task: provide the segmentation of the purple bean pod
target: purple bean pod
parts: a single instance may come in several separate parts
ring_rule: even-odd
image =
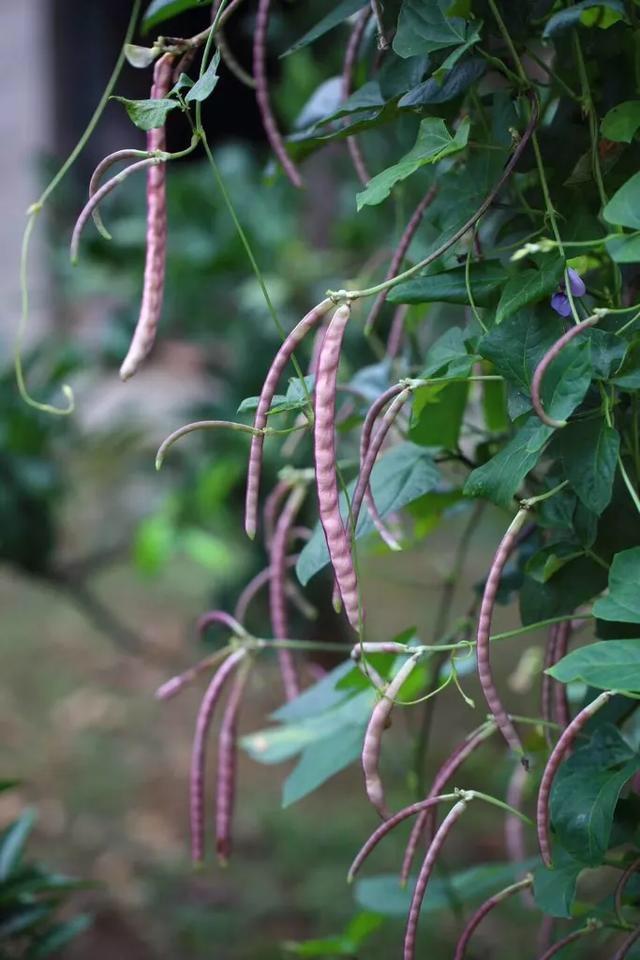
[[[307,313],[286,338],[277,353],[268,372],[260,395],[253,426],[254,430],[263,431],[267,423],[267,415],[280,378],[293,353],[308,332],[318,325],[333,306],[333,302],[328,297]],[[245,517],[245,529],[248,536],[254,539],[257,529],[258,505],[264,434],[260,432],[253,435],[250,449],[247,478]]]
[[[226,681],[246,654],[246,650],[240,649],[229,655],[214,675],[202,701],[198,714],[192,752],[190,783],[190,808],[192,861],[196,864],[204,860],[204,792],[206,757],[206,741],[213,717],[213,713],[223,691]]]
[[[152,348],[162,309],[166,262],[167,230],[166,205],[166,166],[162,164],[150,167],[147,176],[147,213],[146,256],[141,307],[138,320],[128,352],[120,368],[120,377],[124,381],[133,376]],[[165,53],[155,64],[151,99],[163,99],[172,85],[173,56]],[[149,131],[147,135],[147,148],[149,152],[165,151],[166,142],[164,126]]]
[[[226,647],[203,659],[198,662],[198,663],[179,674],[172,677],[160,686],[156,691],[154,696],[156,700],[166,701],[172,698],[197,679],[205,670],[209,670],[222,660],[227,657],[230,649]]]
[[[598,924],[591,922],[587,926],[574,931],[550,946],[539,958],[539,960],[550,960],[563,950],[565,947],[600,928]],[[615,960],[621,960],[617,954]]]
[[[624,960],[633,946],[640,938],[640,924],[625,940],[612,959],[613,960]]]
[[[125,160],[143,158],[148,158],[147,151],[142,151],[138,149],[121,149],[110,154],[103,159],[96,167],[91,177],[89,185],[89,199],[91,199],[98,190],[102,179],[107,170],[115,164]],[[97,207],[92,210],[92,217],[99,232],[105,239],[109,240],[113,239],[105,227]]]
[[[464,740],[443,763],[436,774],[426,799],[431,799],[440,795],[463,763],[496,729],[494,724],[485,724]],[[410,872],[414,857],[422,836],[426,836],[426,842],[427,846],[432,842],[435,831],[437,805],[430,805],[417,817],[412,829],[404,854],[400,875],[400,881],[402,886],[406,885]]]
[[[394,278],[399,271],[403,261],[424,214],[435,198],[437,191],[437,185],[433,184],[429,189],[416,208],[406,226],[391,260],[386,276],[385,281]],[[365,334],[370,333],[379,316],[389,291],[385,289],[378,294],[375,300],[365,323]]]
[[[356,20],[347,44],[342,74],[342,96],[345,101],[352,92],[353,75],[365,30],[372,13],[371,7],[367,7],[361,11]],[[361,183],[366,186],[370,178],[358,140],[355,136],[348,136],[345,141],[356,173]]]
[[[367,840],[356,856],[348,872],[347,881],[351,883],[364,862],[384,837],[394,829],[398,824],[411,817],[422,812],[427,808],[446,799],[453,799],[453,794],[446,797],[434,797],[411,804],[396,813],[380,824]]]
[[[263,526],[265,546],[268,552],[270,548],[275,529],[280,508],[284,500],[291,489],[291,482],[287,480],[279,480],[265,499],[263,510]]]
[[[386,355],[388,359],[394,360],[401,349],[404,337],[404,327],[409,308],[409,304],[400,304],[395,311],[391,322],[386,349]]]
[[[360,659],[362,653],[407,654],[412,653],[411,649],[404,644],[398,642],[390,641],[376,642],[367,641],[357,643],[352,649],[350,655],[355,662]]]
[[[624,919],[622,911],[622,899],[625,887],[632,875],[640,869],[640,858],[637,858],[627,867],[621,876],[615,889],[614,898],[615,911],[619,921],[622,923]]]
[[[529,874],[521,880],[505,888],[487,899],[476,911],[468,921],[457,943],[453,960],[464,960],[466,949],[472,936],[479,925],[488,914],[508,898],[531,887],[533,881],[533,877]]]
[[[554,714],[556,722],[564,729],[569,725],[571,718],[566,685],[554,680],[553,687],[553,698]],[[572,631],[572,625],[571,621],[566,621],[558,624],[558,629],[555,653],[557,662],[566,656]]]
[[[220,624],[228,628],[235,637],[247,637],[246,631],[238,621],[224,610],[213,610],[201,615],[197,620],[196,627],[198,633],[201,638],[209,626],[215,623]]]
[[[573,326],[557,340],[545,354],[536,367],[531,384],[531,398],[534,409],[541,421],[553,428],[561,428],[567,426],[567,421],[554,419],[545,413],[541,398],[541,386],[544,375],[550,364],[560,353],[568,343],[585,330],[595,325],[600,320],[600,314],[596,314]]]
[[[525,524],[529,514],[528,508],[522,507],[512,521],[497,550],[486,582],[481,604],[478,622],[476,650],[479,680],[489,708],[509,747],[523,757],[523,748],[518,734],[501,701],[494,682],[490,657],[490,641],[493,611],[500,582],[504,568],[518,541],[518,535]]]
[[[345,304],[337,308],[325,335],[319,362],[315,393],[314,450],[319,515],[333,569],[347,617],[354,630],[358,631],[360,626],[360,607],[356,574],[351,554],[350,541],[340,513],[338,480],[336,466],[335,411],[336,399],[336,382],[344,331],[350,315],[350,306]]]
[[[253,57],[253,70],[256,87],[256,98],[264,129],[270,144],[291,183],[299,189],[303,186],[302,180],[295,165],[288,155],[281,135],[279,131],[272,111],[269,94],[266,66],[266,57],[267,37],[270,9],[270,0],[259,0],[254,30]]]
[[[159,158],[153,157],[148,158],[130,164],[100,187],[89,199],[77,218],[72,235],[70,247],[70,258],[73,265],[77,262],[81,234],[89,218],[94,212],[105,197],[111,192],[125,179],[133,173],[151,167],[157,167],[164,164]]]
[[[614,696],[611,691],[604,691],[578,713],[562,733],[548,760],[542,776],[538,794],[537,809],[537,828],[540,851],[544,863],[548,867],[552,865],[549,829],[549,806],[550,794],[554,778],[562,762],[578,736],[591,717]]]
[[[541,686],[541,715],[546,725],[553,722],[553,678],[547,674],[546,670],[554,665],[558,661],[556,650],[557,646],[558,624],[552,624],[549,629],[546,643]],[[550,750],[553,744],[550,726],[544,726],[545,739]]]
[[[250,664],[246,662],[241,665],[233,681],[223,714],[218,736],[216,791],[216,850],[221,866],[226,866],[230,857],[232,845],[231,830],[234,809],[237,766],[237,730],[239,710],[249,673]]]
[[[522,820],[513,813],[508,813],[505,819],[505,846],[508,858],[511,863],[518,865],[523,863],[526,859],[526,851],[524,837],[524,825]],[[528,774],[522,764],[517,763],[510,778],[507,790],[506,803],[517,811],[522,811],[524,790],[528,779]]]
[[[385,406],[404,390],[401,384],[396,384],[383,392],[371,405],[365,417],[361,431],[360,446],[360,463],[362,463],[370,446],[374,425]],[[394,550],[399,550],[400,546],[395,539],[389,532],[379,515],[368,482],[364,494],[364,500],[373,522],[384,541]],[[353,525],[354,531],[356,525],[354,521]]]
[[[365,733],[362,752],[362,765],[365,778],[365,787],[368,798],[383,819],[387,819],[390,815],[385,803],[384,790],[379,771],[379,764],[382,737],[398,694],[407,679],[423,654],[418,653],[406,660],[384,690],[382,697],[374,707]]]
[[[449,833],[468,805],[465,800],[459,800],[451,809],[440,826],[426,854],[418,877],[409,912],[405,934],[403,952],[403,960],[414,960],[419,917],[427,886],[439,854]]]
[[[238,598],[234,612],[234,619],[241,624],[244,622],[248,607],[260,590],[269,583],[271,576],[271,567],[267,566],[250,580],[244,588]],[[289,568],[296,565],[299,554],[295,554],[286,558],[286,567]]]
[[[285,588],[286,572],[286,553],[290,530],[301,507],[306,491],[303,486],[297,486],[292,489],[277,521],[270,548],[270,564],[271,574],[269,582],[270,611],[273,633],[275,640],[286,640],[289,635],[289,628]],[[294,699],[300,694],[300,686],[293,652],[288,649],[278,649],[278,659],[287,702]]]

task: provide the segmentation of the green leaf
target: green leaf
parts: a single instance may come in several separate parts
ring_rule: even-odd
[[[632,100],[623,102],[609,110],[603,119],[600,127],[602,136],[611,141],[630,143],[640,126],[640,100]]]
[[[529,864],[493,864],[469,868],[450,875],[445,879],[433,877],[429,884],[421,912],[421,917],[451,908],[451,901],[462,904],[481,901],[496,891],[514,881]],[[383,916],[406,918],[415,886],[415,878],[410,879],[406,887],[402,889],[397,873],[379,875],[358,880],[355,887],[355,898],[359,905]]]
[[[381,926],[383,920],[379,914],[364,912],[358,914],[349,924],[345,933],[337,936],[300,942],[288,942],[284,944],[285,950],[299,957],[316,957],[325,958],[339,956],[353,958],[357,955],[362,942]]]
[[[606,29],[618,20],[626,18],[622,0],[582,0],[569,8],[561,11],[552,16],[546,24],[542,37],[546,39],[579,24],[586,26],[599,26]]]
[[[143,31],[146,33],[158,24],[183,12],[198,6],[206,6],[210,4],[210,0],[154,0],[148,6],[144,15],[142,23]]]
[[[19,862],[27,839],[36,821],[36,811],[32,808],[27,808],[18,819],[9,826],[0,836],[0,882],[5,882]]]
[[[211,94],[218,83],[219,77],[217,72],[220,60],[220,53],[217,49],[216,52],[204,73],[188,91],[185,98],[187,102],[201,102],[207,99]]]
[[[394,185],[410,176],[424,165],[435,163],[449,155],[464,149],[468,139],[470,126],[469,119],[465,118],[460,124],[453,138],[449,133],[445,121],[440,118],[428,117],[421,121],[416,142],[411,150],[400,161],[373,177],[362,192],[357,194],[357,208],[359,212],[366,205],[376,205],[388,197]]]
[[[498,305],[495,323],[499,324],[505,319],[529,304],[537,302],[551,295],[558,286],[564,276],[564,263],[561,258],[553,256],[547,256],[542,261],[541,269],[526,269],[520,271],[509,279],[505,286]]]
[[[398,510],[435,488],[439,482],[440,476],[431,456],[424,448],[410,443],[402,443],[395,446],[375,464],[371,477],[371,486],[378,511],[382,517]],[[318,523],[311,538],[301,552],[296,568],[298,579],[303,586],[307,584],[311,577],[327,565],[329,558],[323,531]],[[362,509],[356,532],[356,540],[372,531],[374,527],[367,510]],[[344,521],[348,523],[348,511],[345,496],[340,496],[340,509]],[[349,496],[351,497],[355,484],[349,485]]]
[[[436,376],[465,377],[469,375],[475,358],[468,353],[465,336],[460,327],[454,326],[448,328],[428,349],[424,359],[424,365],[420,373],[420,378],[428,379]]]
[[[597,618],[608,621],[635,623],[640,623],[640,592],[638,588],[640,581],[640,547],[635,547],[616,554],[609,572],[609,595],[599,599],[594,606],[594,614]]]
[[[330,778],[351,764],[361,755],[365,729],[365,724],[341,728],[332,735],[314,742],[305,748],[296,766],[283,783],[282,807],[286,808],[316,789]]]
[[[428,53],[454,46],[467,45],[480,39],[479,25],[468,23],[461,17],[450,16],[451,0],[403,0],[396,33],[393,42],[393,50],[399,56],[405,58],[424,53]]]
[[[608,254],[616,263],[635,263],[640,262],[640,236],[636,235],[621,235],[610,238],[604,243]]]
[[[606,221],[612,224],[625,226],[635,229],[640,229],[640,172],[635,174],[620,187],[603,209],[603,215]]]
[[[519,598],[522,623],[527,624],[553,617],[572,613],[575,609],[601,592],[606,582],[607,571],[594,561],[587,557],[580,557],[561,566],[553,576],[543,584],[525,575]]]
[[[607,724],[597,728],[588,744],[577,748],[570,758],[562,764],[555,778],[550,801],[550,816],[552,828],[559,843],[575,859],[588,866],[596,866],[602,863],[608,848],[615,809],[622,786],[640,769],[640,755],[631,749],[614,726]]]
[[[421,107],[430,104],[445,103],[461,95],[485,73],[487,68],[485,61],[478,57],[471,57],[456,65],[441,80],[435,75],[415,86],[403,95],[397,103],[400,109]],[[462,54],[467,46],[459,48],[456,52]],[[476,36],[469,43],[475,42]]]
[[[527,474],[534,467],[541,455],[544,445],[553,432],[551,428],[541,423],[536,416],[530,416],[501,451],[486,463],[472,471],[463,487],[465,495],[476,498],[488,499],[500,506],[509,507],[513,505],[513,498]]]
[[[547,544],[531,556],[527,562],[525,569],[527,574],[539,583],[545,583],[552,577],[564,566],[568,563],[583,555],[584,551],[574,543],[567,541],[560,541],[556,543]]]
[[[640,639],[611,639],[590,644],[571,652],[546,672],[564,684],[579,681],[599,689],[611,689],[632,692],[640,692]]]
[[[136,126],[145,131],[164,126],[168,113],[180,105],[176,100],[168,99],[154,99],[132,100],[119,96],[115,96],[111,98],[124,104],[129,117]]]
[[[281,57],[287,56],[314,42],[366,5],[362,0],[343,0],[336,7],[327,14],[312,28],[308,31],[283,53]]]
[[[546,914],[552,917],[563,918],[571,917],[576,894],[576,888],[578,877],[584,868],[582,864],[568,855],[564,850],[560,849],[554,858],[553,868],[549,869],[543,866],[538,867],[534,872],[534,895],[537,906]]]
[[[428,385],[417,389],[414,393],[414,397],[409,439],[414,443],[429,447],[442,447],[450,450],[456,448],[468,397],[469,386],[466,381]]]
[[[497,373],[503,376],[512,385],[525,393],[529,394],[531,381],[536,367],[546,352],[560,336],[561,329],[556,318],[532,309],[523,309],[511,315],[499,325],[494,327],[479,340],[478,353],[492,362]]]
[[[273,719],[285,723],[290,723],[310,717],[334,707],[345,700],[349,696],[349,692],[338,687],[339,682],[354,671],[359,673],[353,661],[347,660],[330,671],[314,684],[306,689],[297,697],[283,705],[271,715]]]
[[[608,505],[611,500],[620,442],[619,434],[603,420],[586,420],[569,424],[558,436],[555,448],[560,454],[566,477],[582,503],[595,514],[600,515]]]
[[[389,302],[415,304],[441,302],[457,304],[469,304],[469,300],[464,267],[458,267],[451,270],[420,276],[400,284],[390,290],[387,298]],[[482,261],[470,265],[469,282],[474,302],[481,307],[488,306],[494,299],[497,292],[506,282],[508,274],[499,261]]]

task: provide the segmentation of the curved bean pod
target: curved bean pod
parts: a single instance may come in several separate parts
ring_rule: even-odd
[[[246,631],[238,621],[224,610],[213,610],[201,615],[198,619],[196,625],[197,632],[201,637],[210,625],[217,623],[227,627],[236,637],[247,637]]]
[[[623,960],[628,954],[633,945],[640,939],[640,926],[638,926],[626,939],[614,956],[612,960]]]
[[[249,664],[245,662],[240,668],[233,682],[222,718],[218,738],[216,789],[216,849],[219,861],[222,866],[227,865],[231,852],[231,829],[234,807],[237,764],[237,729],[239,709],[249,673]]]
[[[381,698],[373,709],[364,737],[362,753],[362,765],[365,778],[365,786],[368,798],[383,819],[387,819],[390,815],[385,803],[384,790],[378,768],[381,749],[381,740],[397,696],[402,687],[422,655],[417,653],[404,662],[394,677],[387,685]]]
[[[518,536],[526,522],[528,515],[528,508],[522,507],[512,521],[497,550],[486,582],[481,604],[478,622],[476,650],[479,680],[489,708],[509,747],[522,756],[523,748],[517,732],[501,701],[494,682],[490,658],[490,638],[493,612],[500,582],[504,568],[518,541]]]
[[[296,348],[308,332],[318,325],[333,306],[332,299],[326,298],[307,313],[286,338],[276,354],[264,382],[255,416],[253,428],[254,432],[250,450],[247,477],[245,516],[245,529],[248,536],[254,539],[257,529],[258,503],[264,436],[262,432],[266,426],[268,412],[280,378],[285,368]]]
[[[275,640],[285,640],[289,635],[289,629],[285,588],[286,572],[286,552],[290,531],[303,501],[306,492],[304,487],[296,486],[292,490],[277,521],[270,548],[270,567],[271,573],[269,582],[270,612],[273,632]],[[278,659],[287,702],[293,699],[301,693],[293,652],[288,649],[278,649]]]
[[[256,98],[264,129],[270,144],[291,183],[299,189],[303,186],[302,180],[296,166],[288,155],[272,111],[269,95],[266,67],[266,55],[267,37],[270,9],[270,0],[259,0],[254,30],[253,57],[253,70],[255,82]]]
[[[238,598],[234,612],[234,616],[235,620],[242,624],[246,616],[247,609],[249,605],[259,591],[261,589],[268,584],[271,578],[271,566],[267,566],[252,578],[243,589]],[[295,554],[286,558],[285,564],[287,568],[294,566],[297,562],[299,554]]]
[[[161,685],[156,691],[154,695],[156,699],[164,701],[171,699],[187,686],[194,682],[201,673],[212,668],[219,662],[227,657],[230,651],[228,646],[204,658],[196,664],[179,674],[172,677]]]
[[[410,907],[405,934],[403,952],[403,960],[414,960],[418,922],[421,908],[427,886],[438,856],[449,833],[468,805],[465,800],[460,800],[453,806],[440,826],[425,856],[417,881]]]
[[[359,51],[367,24],[372,14],[371,8],[367,7],[361,11],[356,20],[347,44],[342,74],[342,96],[345,101],[352,92],[352,79]],[[350,136],[345,139],[354,169],[361,183],[366,185],[370,178],[359,143],[355,136]]]
[[[265,499],[263,510],[263,526],[265,546],[269,551],[274,533],[277,521],[278,512],[283,501],[291,489],[291,482],[287,480],[279,480]]]
[[[335,576],[347,617],[354,630],[359,630],[360,612],[357,581],[351,554],[350,543],[340,512],[338,482],[336,470],[335,408],[336,400],[336,381],[344,331],[350,315],[350,307],[344,304],[335,311],[324,339],[319,361],[315,393],[314,451],[319,515]]]
[[[89,198],[91,199],[99,188],[101,179],[107,170],[116,163],[129,159],[148,158],[148,152],[136,149],[121,149],[110,154],[103,159],[96,167],[91,177],[89,185]],[[101,235],[108,240],[112,239],[111,235],[105,227],[98,208],[94,208],[92,212],[92,217],[96,227]]]
[[[578,930],[574,931],[552,945],[546,950],[544,954],[540,956],[539,960],[550,960],[563,950],[565,947],[598,929],[599,925],[596,923],[590,923],[585,927]],[[616,955],[615,960],[623,960]]]
[[[531,384],[531,399],[535,412],[543,423],[554,428],[561,428],[567,426],[567,421],[555,419],[546,414],[540,397],[542,380],[546,371],[551,363],[560,353],[568,343],[585,330],[595,325],[600,320],[600,314],[596,313],[579,324],[575,325],[559,338],[545,354],[535,369]]]
[[[164,165],[149,168],[147,179],[147,218],[146,251],[142,299],[139,317],[128,352],[120,368],[120,377],[124,381],[132,377],[153,346],[162,308],[165,276],[167,235],[166,206],[166,169]],[[155,63],[151,99],[161,99],[165,97],[172,84],[173,56],[166,53]],[[147,135],[147,148],[149,152],[164,151],[166,146],[165,131],[163,126],[149,131]]]
[[[222,664],[214,676],[204,696],[198,714],[192,752],[190,783],[190,809],[192,861],[199,864],[204,858],[204,787],[206,756],[206,741],[213,717],[213,713],[223,691],[226,682],[236,667],[247,653],[242,649],[231,654]]]
[[[404,336],[404,326],[409,309],[409,304],[400,304],[395,311],[391,323],[387,341],[386,352],[387,358],[391,360],[395,359],[402,345]]]
[[[429,189],[416,208],[406,226],[391,260],[385,279],[389,280],[396,276],[424,214],[435,198],[438,187],[434,184]],[[383,290],[377,296],[370,311],[365,324],[365,334],[370,333],[379,316],[388,294],[388,290]]]
[[[496,729],[495,724],[485,725],[465,739],[444,762],[436,774],[426,799],[430,799],[439,795],[464,762]],[[432,841],[435,828],[437,805],[429,805],[417,818],[413,826],[404,854],[400,876],[401,885],[405,885],[408,879],[414,857],[421,837],[426,833],[426,841],[428,846]]]
[[[510,897],[521,891],[531,887],[533,879],[529,873],[526,877],[490,897],[480,906],[467,923],[457,943],[453,960],[464,960],[467,946],[473,934],[484,918],[495,908]]]
[[[443,797],[434,797],[414,803],[404,808],[383,822],[369,837],[356,856],[348,872],[347,880],[350,884],[364,862],[384,837],[400,823],[414,815],[419,814],[428,807],[447,799],[454,799],[455,795],[451,794]]]
[[[604,691],[589,704],[580,711],[563,732],[549,758],[543,773],[539,789],[537,805],[537,828],[540,851],[543,861],[548,868],[552,864],[549,831],[549,800],[553,781],[559,767],[578,736],[591,717],[610,700],[613,694],[611,691]]]

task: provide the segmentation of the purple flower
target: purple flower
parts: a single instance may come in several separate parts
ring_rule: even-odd
[[[571,313],[571,307],[569,299],[566,293],[566,287],[565,282],[561,282],[559,289],[553,295],[550,302],[551,307],[562,317],[568,317]],[[571,294],[575,297],[581,297],[585,295],[586,291],[586,286],[583,280],[574,268],[568,267],[567,272]]]

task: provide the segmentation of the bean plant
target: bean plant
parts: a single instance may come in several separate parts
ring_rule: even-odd
[[[267,0],[243,8],[242,1],[153,0],[140,19],[145,44],[131,44],[140,12],[136,1],[122,56],[150,75],[148,100],[116,98],[147,137],[147,149],[121,148],[98,164],[72,235],[71,255],[82,263],[83,234],[91,220],[108,237],[98,207],[126,176],[144,172],[147,180],[147,253],[139,321],[120,373],[123,381],[136,374],[161,328],[167,224],[165,199],[174,163],[201,151],[263,293],[265,323],[276,322],[283,342],[266,365],[261,393],[242,402],[235,421],[212,419],[186,424],[163,441],[156,467],[195,431],[209,430],[211,459],[221,430],[248,435],[245,532],[265,549],[266,566],[240,594],[235,609],[204,612],[198,628],[222,630],[225,642],[156,691],[167,702],[189,684],[209,679],[196,722],[189,790],[192,858],[207,868],[208,760],[214,717],[221,713],[213,791],[215,846],[221,863],[230,858],[238,747],[265,765],[300,755],[282,790],[284,807],[319,788],[338,771],[359,760],[363,770],[362,829],[348,873],[358,905],[383,916],[390,900],[406,902],[406,930],[395,956],[410,960],[429,951],[442,849],[480,806],[505,827],[503,859],[487,865],[463,861],[449,882],[466,913],[452,957],[483,955],[483,919],[491,912],[496,924],[510,897],[540,922],[540,941],[517,945],[526,956],[550,958],[574,943],[589,956],[630,957],[640,936],[638,814],[640,655],[640,403],[640,172],[640,3],[636,0],[370,0],[308,5],[308,30],[287,49],[273,48],[272,13],[285,23],[290,9]],[[324,291],[309,290],[308,310],[291,330],[283,329],[230,190],[221,175],[202,107],[226,69],[253,87],[272,157],[269,176],[287,177],[291,191],[316,189],[308,157],[330,146],[327,164],[342,150],[341,185],[371,224],[388,224],[386,209],[395,206],[398,231],[371,231],[369,259],[353,265],[351,278],[327,277]],[[431,637],[420,637],[399,618],[396,636],[381,638],[363,603],[361,566],[368,551],[385,552],[387,564],[455,513],[467,517],[450,582],[460,579],[475,527],[487,504],[501,512],[505,533],[487,558],[482,589],[469,595],[464,617],[451,618],[451,583],[446,583]],[[320,44],[327,75],[289,131],[279,120],[270,64]],[[352,646],[291,636],[292,608],[310,615],[305,585],[328,569],[336,607],[348,622]],[[529,667],[540,690],[540,709],[524,716],[498,667],[504,644],[533,632],[548,637],[539,662]],[[413,771],[394,784],[394,797],[406,793],[405,807],[390,808],[381,765],[390,741],[386,728],[399,713],[423,714]],[[470,733],[436,770],[427,749],[438,692],[455,686]],[[255,677],[275,654],[284,703],[266,729],[239,737],[238,726]],[[510,774],[503,793],[478,791],[464,766],[499,739]],[[413,827],[397,877],[363,877],[376,848],[405,820]],[[360,955],[360,940],[373,931],[365,914],[343,937],[291,946],[303,956]],[[237,16],[253,31],[252,69],[238,63],[223,30]],[[173,15],[203,7],[201,32],[183,39],[170,35]],[[246,612],[260,589],[268,592],[270,621],[250,631]],[[496,633],[496,603],[517,603],[521,626]],[[60,408],[29,395],[18,354],[18,383],[26,402],[54,414],[70,412],[72,392]],[[266,490],[262,470],[265,447],[277,449],[281,468],[276,486]],[[188,134],[182,150],[167,152],[164,131],[180,114]],[[30,211],[23,264],[26,321],[26,248],[36,217],[77,152]],[[355,370],[344,355],[345,335],[358,339],[370,362]],[[470,660],[475,664],[483,698],[475,705],[462,688]],[[314,656],[334,652],[340,663],[326,672]],[[121,57],[105,96],[115,89]]]

